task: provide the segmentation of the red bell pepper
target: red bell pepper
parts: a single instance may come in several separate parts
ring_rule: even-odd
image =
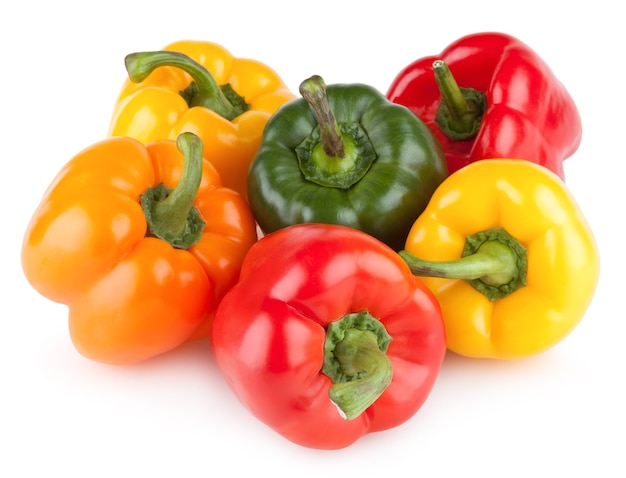
[[[451,44],[439,55],[421,58],[408,65],[396,76],[386,95],[392,102],[406,106],[427,124],[442,144],[450,173],[476,160],[501,157],[524,159],[543,165],[564,179],[563,160],[572,155],[580,144],[582,132],[580,115],[571,96],[546,63],[528,46],[510,35],[489,32],[468,35]]]
[[[334,449],[346,447],[366,433],[398,426],[415,414],[427,398],[438,374],[446,348],[445,331],[439,305],[430,292],[393,250],[366,233],[344,226],[307,223],[284,228],[264,237],[251,248],[244,261],[239,282],[223,298],[215,315],[211,336],[212,349],[220,370],[237,397],[257,418],[294,443],[311,448]]]

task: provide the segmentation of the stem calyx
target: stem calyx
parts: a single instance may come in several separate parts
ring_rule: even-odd
[[[200,186],[202,177],[203,145],[199,137],[192,133],[186,132],[178,136],[176,144],[184,156],[184,164],[181,179],[174,189],[167,188],[162,183],[150,188],[140,195],[140,203],[146,219],[148,227],[147,235],[159,238],[167,242],[176,248],[187,249],[200,240],[204,229],[205,223],[197,209],[193,204]]]
[[[376,152],[369,137],[359,121],[337,122],[328,99],[326,85],[323,79],[319,75],[315,75],[301,83],[299,90],[303,97],[310,105],[316,115],[318,124],[295,150],[301,172],[307,180],[322,186],[348,189],[355,184],[365,175],[376,158]]]
[[[461,258],[450,261],[429,261],[418,258],[407,251],[400,251],[399,254],[409,266],[414,275],[428,277],[435,277],[451,279],[463,279],[492,301],[506,297],[526,285],[528,262],[526,248],[503,228],[493,228],[467,236]]]
[[[146,79],[153,70],[162,66],[169,66],[179,68],[191,76],[192,80],[191,84],[180,93],[190,107],[201,106],[210,109],[224,118],[230,121],[248,110],[249,106],[242,97],[235,92],[229,84],[220,86],[208,70],[202,65],[183,53],[166,50],[154,51],[132,53],[126,56],[125,65],[130,79],[134,82],[140,82]]]
[[[330,399],[337,407],[340,414],[347,420],[356,418],[378,399],[391,382],[393,374],[391,363],[386,354],[391,338],[382,323],[375,318],[367,311],[362,311],[346,315],[328,326],[324,350],[325,359],[322,372],[331,378],[334,384],[329,391]]]
[[[471,88],[460,88],[445,62],[441,60],[437,60],[432,64],[436,82],[442,95],[441,102],[436,114],[435,121],[443,132],[452,140],[460,141],[473,138],[480,128],[487,105],[484,93]]]

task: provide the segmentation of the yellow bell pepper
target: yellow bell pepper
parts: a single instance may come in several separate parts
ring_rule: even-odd
[[[224,186],[235,190],[247,199],[246,175],[250,164],[260,144],[262,133],[268,119],[282,104],[295,98],[274,70],[264,64],[251,59],[235,58],[223,47],[214,43],[202,41],[178,41],[167,46],[161,51],[132,53],[126,57],[125,63],[129,76],[126,80],[116,102],[108,135],[132,137],[145,144],[160,139],[175,139],[183,132],[193,132],[202,140],[206,157],[218,171]]]
[[[511,159],[490,159],[476,162],[450,175],[435,192],[426,208],[411,228],[401,255],[416,275],[420,276],[440,301],[446,326],[448,349],[459,354],[472,357],[512,359],[533,355],[549,349],[570,333],[583,317],[594,294],[599,275],[599,254],[593,234],[579,207],[561,179],[546,169],[528,161]]]

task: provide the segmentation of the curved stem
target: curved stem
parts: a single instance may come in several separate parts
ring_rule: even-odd
[[[329,392],[331,400],[335,403],[345,419],[350,420],[355,418],[368,408],[383,392],[391,382],[392,376],[392,368],[391,363],[385,352],[379,348],[376,336],[371,330],[348,329],[345,334],[344,339],[335,346],[334,353],[336,358],[340,363],[344,373],[351,374],[362,373],[362,377],[352,381],[337,383],[332,386]]]
[[[342,417],[348,420],[354,419],[374,403],[390,384],[393,374],[391,363],[386,353],[392,339],[387,332],[383,324],[374,317],[366,310],[348,314],[328,325],[324,347],[324,364],[322,370],[333,382],[329,395]]]
[[[314,75],[300,84],[299,90],[304,99],[309,103],[316,113],[320,129],[322,146],[326,155],[333,157],[344,158],[344,144],[340,129],[329,104],[326,93],[326,85],[323,79],[319,75]]]
[[[473,89],[460,88],[445,62],[441,60],[435,60],[432,65],[435,79],[442,96],[442,101],[436,117],[436,122],[444,132],[453,139],[460,140],[467,139],[475,135],[480,127],[486,107],[484,94]]]
[[[400,255],[409,266],[414,275],[432,277],[449,278],[470,280],[484,278],[500,277],[500,282],[509,282],[515,271],[515,262],[511,250],[503,244],[494,241],[485,244],[474,254],[451,261],[434,262],[421,259],[414,256],[406,251],[399,251]],[[499,282],[496,280],[489,280],[489,282]]]
[[[209,71],[200,64],[185,54],[178,52],[164,50],[160,51],[139,52],[126,55],[125,64],[130,80],[134,82],[141,82],[155,69],[162,66],[173,66],[181,69],[192,77],[194,86],[193,93],[188,106],[203,106],[212,110],[221,116],[230,120],[239,115],[241,111],[230,101]]]
[[[521,243],[511,236],[503,229],[494,228],[467,237],[464,254],[461,258],[451,261],[429,261],[417,257],[407,251],[400,251],[399,254],[409,267],[414,275],[420,276],[453,279],[462,279],[468,282],[492,301],[510,294],[526,284],[527,260],[527,252]]]
[[[181,179],[175,188],[171,190],[165,188],[163,184],[148,189],[141,197],[141,202],[148,224],[149,232],[156,237],[166,241],[175,247],[187,249],[200,239],[205,223],[193,204],[200,186],[202,178],[203,145],[200,139],[193,133],[187,132],[179,135],[176,142],[179,149],[184,154],[184,164]]]

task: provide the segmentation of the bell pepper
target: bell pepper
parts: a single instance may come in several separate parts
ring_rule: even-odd
[[[253,415],[285,438],[301,446],[322,449],[336,449],[346,447],[367,433],[397,427],[416,413],[428,397],[438,375],[445,352],[445,333],[439,305],[431,293],[393,250],[371,236],[350,227],[330,224],[299,224],[284,228],[260,239],[250,250],[242,267],[240,280],[226,295],[217,308],[211,336],[211,344],[216,362],[226,381],[238,398]]]
[[[451,173],[472,162],[487,158],[518,158],[538,163],[554,172],[564,180],[563,161],[577,151],[582,135],[581,119],[573,99],[551,69],[530,47],[514,37],[502,33],[488,32],[468,35],[452,43],[438,55],[424,57],[409,64],[394,79],[387,93],[389,100],[406,106],[425,122],[438,138],[446,154],[448,169]]]
[[[24,236],[21,259],[24,273],[33,288],[49,300],[68,305],[70,336],[77,350],[87,358],[104,363],[123,364],[135,363],[166,352],[186,341],[206,334],[219,300],[237,280],[243,258],[256,239],[256,226],[248,205],[238,193],[222,186],[217,171],[202,155],[202,144],[194,133],[182,133],[177,141],[161,140],[144,145],[128,137],[108,138],[83,150],[67,163],[48,188],[30,221]]]
[[[321,77],[313,76],[300,84],[301,97],[286,104],[268,121],[259,150],[251,166],[248,178],[249,201],[261,230],[268,233],[293,224],[314,222],[347,225],[368,233],[395,249],[402,248],[409,229],[438,185],[447,175],[443,153],[435,138],[425,125],[408,110],[387,100],[384,95],[368,85],[358,84],[326,85]]]
[[[525,160],[494,158],[473,163],[454,173],[441,184],[422,215],[417,219],[408,236],[405,251],[400,252],[415,274],[421,276],[440,302],[447,331],[448,349],[467,357],[513,359],[537,354],[550,348],[567,336],[582,319],[595,291],[599,273],[599,254],[592,231],[575,199],[559,177],[541,166]]]
[[[265,64],[252,59],[236,58],[222,46],[206,41],[178,41],[167,46],[161,51],[132,53],[126,57],[125,63],[128,74],[115,106],[109,132],[112,136],[130,136],[145,144],[158,139],[176,139],[180,133],[187,131],[195,133],[202,140],[207,158],[216,168],[224,186],[234,189],[246,198],[246,177],[248,168],[259,146],[263,129],[268,119],[280,105],[295,98],[277,74]]]

